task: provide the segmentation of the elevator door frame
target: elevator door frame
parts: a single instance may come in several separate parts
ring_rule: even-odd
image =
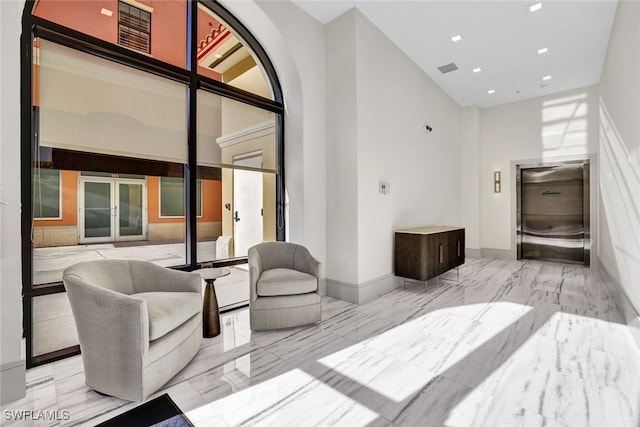
[[[530,163],[519,163],[515,164],[515,185],[516,189],[515,208],[516,228],[515,232],[516,236],[516,257],[518,260],[522,259],[522,199],[522,171],[527,169],[553,167],[575,165],[582,165],[583,169],[583,212],[584,234],[584,266],[588,268],[591,264],[591,250],[592,244],[591,221],[592,208],[591,199],[591,171],[592,159],[583,159],[579,160],[573,160],[552,162]]]

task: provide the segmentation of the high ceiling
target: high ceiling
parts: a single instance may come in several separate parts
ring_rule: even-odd
[[[450,1],[405,0],[387,1],[365,0],[292,0],[321,23],[326,23],[355,6],[419,66],[450,96],[462,106],[477,105],[481,107],[488,107],[595,84],[599,81],[617,4],[616,0],[592,1],[542,1],[540,10],[529,12],[529,6],[535,4],[538,0],[524,1]],[[443,75],[437,68],[453,62],[459,69]],[[455,43],[450,39],[458,34],[463,37]],[[546,53],[538,54],[538,49],[548,48]],[[473,73],[472,69],[480,67],[482,71]],[[380,58],[380,64],[384,67],[384,58]]]

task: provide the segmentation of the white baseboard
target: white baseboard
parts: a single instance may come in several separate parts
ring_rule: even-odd
[[[465,257],[468,258],[482,258],[482,250],[480,249],[475,249],[465,248]]]
[[[482,258],[506,259],[515,259],[511,250],[496,249],[488,248],[482,248],[481,251]]]
[[[496,249],[488,248],[473,249],[469,248],[465,248],[465,256],[469,258],[484,258],[507,259],[515,259],[511,250]]]
[[[26,393],[26,369],[25,360],[18,360],[20,361],[11,362],[3,364],[0,368],[0,403],[1,405],[18,400],[24,397]]]
[[[355,284],[338,281],[330,279],[326,279],[326,295],[356,304],[362,304],[371,301],[384,294],[394,289],[402,286],[402,279],[391,274],[387,274],[378,278],[359,284]]]
[[[598,270],[603,282],[613,294],[616,304],[622,315],[637,345],[640,349],[640,314],[630,301],[625,291],[622,287],[605,268],[598,257]]]
[[[330,279],[325,280],[326,291],[326,295],[335,298],[349,302],[354,304],[358,304],[359,297],[359,293],[357,284],[348,283]]]

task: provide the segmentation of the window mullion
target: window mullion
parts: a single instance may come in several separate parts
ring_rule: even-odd
[[[197,67],[197,59],[195,53],[197,42],[197,1],[190,1],[187,5],[187,26],[186,37],[187,67],[191,74],[187,97],[187,135],[188,161],[185,167],[185,206],[186,248],[186,264],[193,268],[197,268],[197,199],[196,195],[197,163],[197,95],[198,83],[196,71]]]

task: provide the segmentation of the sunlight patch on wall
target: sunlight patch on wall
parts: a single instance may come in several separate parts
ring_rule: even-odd
[[[587,93],[573,96],[546,101],[542,105],[542,125],[541,138],[544,158],[588,153],[588,108]]]
[[[624,142],[620,136],[602,99],[600,99],[600,186],[607,224],[610,231],[610,235],[621,284],[636,309],[640,311],[640,288],[637,281],[640,276],[640,169],[637,159],[637,153],[633,154],[629,152]]]

